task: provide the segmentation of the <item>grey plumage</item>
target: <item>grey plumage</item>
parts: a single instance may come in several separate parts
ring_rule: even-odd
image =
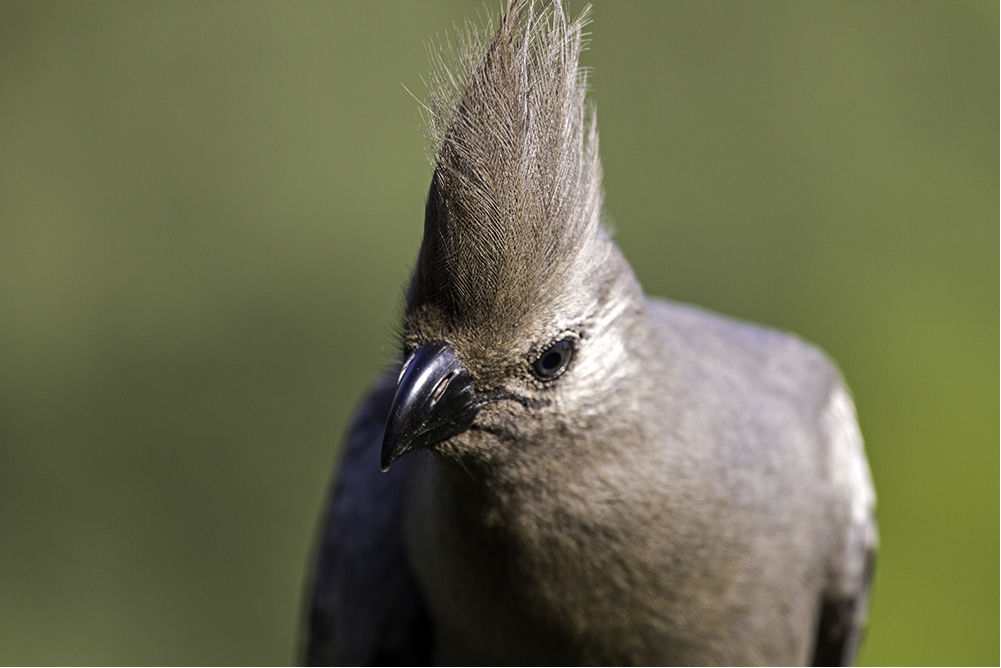
[[[350,430],[321,535],[308,604],[304,659],[310,663],[767,663],[851,663],[863,625],[876,538],[873,490],[851,399],[836,369],[821,352],[796,337],[646,296],[601,222],[602,199],[594,113],[585,104],[586,76],[577,66],[586,14],[569,23],[557,2],[539,11],[528,1],[511,1],[496,29],[468,29],[432,75],[428,114],[435,168],[426,206],[424,239],[409,289],[399,363],[380,379],[363,404]]]

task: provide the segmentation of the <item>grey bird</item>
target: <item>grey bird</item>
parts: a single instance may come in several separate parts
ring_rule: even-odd
[[[427,113],[434,171],[426,202],[423,240],[406,296],[398,362],[375,383],[350,427],[321,531],[308,591],[303,658],[307,663],[600,664],[839,664],[853,661],[863,627],[876,544],[875,496],[851,397],[834,365],[820,350],[794,336],[644,295],[629,265],[603,225],[601,175],[594,109],[586,103],[587,80],[578,63],[587,11],[570,22],[558,1],[538,9],[530,0],[512,0],[495,26],[465,28],[434,64]]]

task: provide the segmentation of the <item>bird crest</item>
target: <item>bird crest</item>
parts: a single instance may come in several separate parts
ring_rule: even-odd
[[[567,277],[577,272],[600,225],[602,198],[595,113],[586,103],[587,73],[579,65],[589,7],[575,20],[569,22],[559,1],[538,10],[532,0],[511,0],[495,28],[490,21],[482,29],[467,21],[464,29],[456,29],[456,42],[431,49],[432,68],[428,81],[429,101],[424,108],[434,173],[427,198],[423,242],[408,301],[408,313],[432,310],[443,320],[475,326],[503,319],[520,319],[549,294],[558,292]]]

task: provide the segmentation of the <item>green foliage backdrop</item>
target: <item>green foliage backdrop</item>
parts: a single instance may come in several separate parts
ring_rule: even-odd
[[[347,417],[368,383],[392,355],[403,286],[419,243],[429,170],[411,91],[422,96],[426,42],[484,8],[477,2],[377,3],[0,3],[0,663],[281,663],[292,661],[303,573],[315,523]],[[998,660],[999,382],[998,3],[597,2],[586,64],[592,68],[606,176],[607,208],[621,245],[648,291],[797,332],[831,352],[854,390],[878,491],[882,546],[864,663],[993,663]]]

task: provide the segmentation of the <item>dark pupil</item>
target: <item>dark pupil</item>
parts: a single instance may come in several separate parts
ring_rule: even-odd
[[[541,364],[544,370],[551,371],[559,367],[564,356],[558,351],[550,351],[543,358]]]
[[[570,359],[573,347],[570,341],[566,340],[562,340],[555,343],[542,353],[542,354],[533,364],[535,374],[541,379],[546,380],[554,378],[560,375],[565,369]]]

